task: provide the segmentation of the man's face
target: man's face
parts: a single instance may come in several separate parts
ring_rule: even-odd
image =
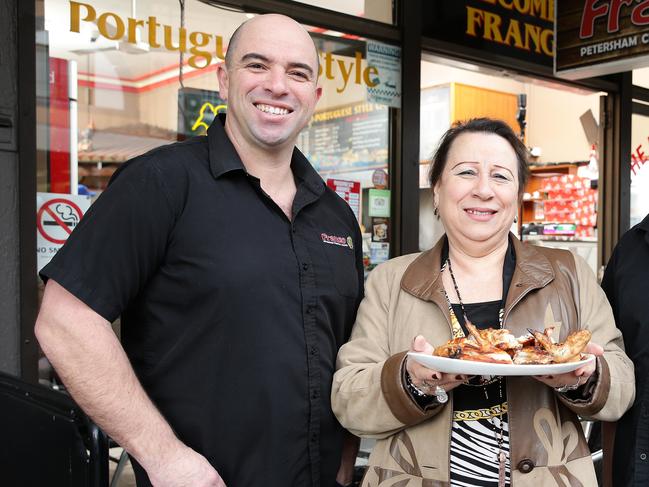
[[[218,72],[221,96],[229,102],[225,128],[238,147],[261,148],[267,150],[280,149],[294,146],[298,134],[310,120],[322,90],[317,85],[317,53],[309,36],[297,23],[285,17],[274,15],[257,17],[245,25],[235,46],[231,64],[227,67],[221,65]]]

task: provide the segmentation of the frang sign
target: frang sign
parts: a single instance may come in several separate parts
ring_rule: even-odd
[[[554,0],[430,0],[423,3],[423,36],[475,49],[503,57],[512,59],[512,66],[516,65],[515,59],[551,67],[554,50]]]
[[[649,0],[563,0],[557,1],[555,75],[569,79],[578,79],[625,71],[644,66],[649,65]]]

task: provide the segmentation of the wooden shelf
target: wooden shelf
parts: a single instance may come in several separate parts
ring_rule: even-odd
[[[581,163],[563,163],[559,164],[538,165],[530,166],[530,176],[525,188],[525,192],[531,194],[538,192],[545,194],[545,192],[541,190],[543,181],[549,177],[567,175],[572,174],[576,175],[579,167]],[[521,231],[522,225],[526,223],[544,221],[534,218],[535,205],[530,203],[542,204],[543,201],[549,201],[544,197],[524,199],[520,208],[519,219],[519,234]]]

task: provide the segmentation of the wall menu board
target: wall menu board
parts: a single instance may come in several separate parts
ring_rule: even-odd
[[[388,164],[389,116],[387,106],[370,103],[360,103],[347,105],[314,114],[309,124],[299,135],[297,145],[321,175],[326,174],[371,170],[379,168],[385,168]]]

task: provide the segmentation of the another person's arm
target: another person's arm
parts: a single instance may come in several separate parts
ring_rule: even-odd
[[[205,458],[182,443],[148,397],[139,382],[117,338],[106,320],[54,281],[48,280],[35,330],[40,345],[75,400],[89,416],[109,435],[136,459],[146,470],[152,483],[157,486],[182,486],[219,487],[225,485],[218,474]]]

